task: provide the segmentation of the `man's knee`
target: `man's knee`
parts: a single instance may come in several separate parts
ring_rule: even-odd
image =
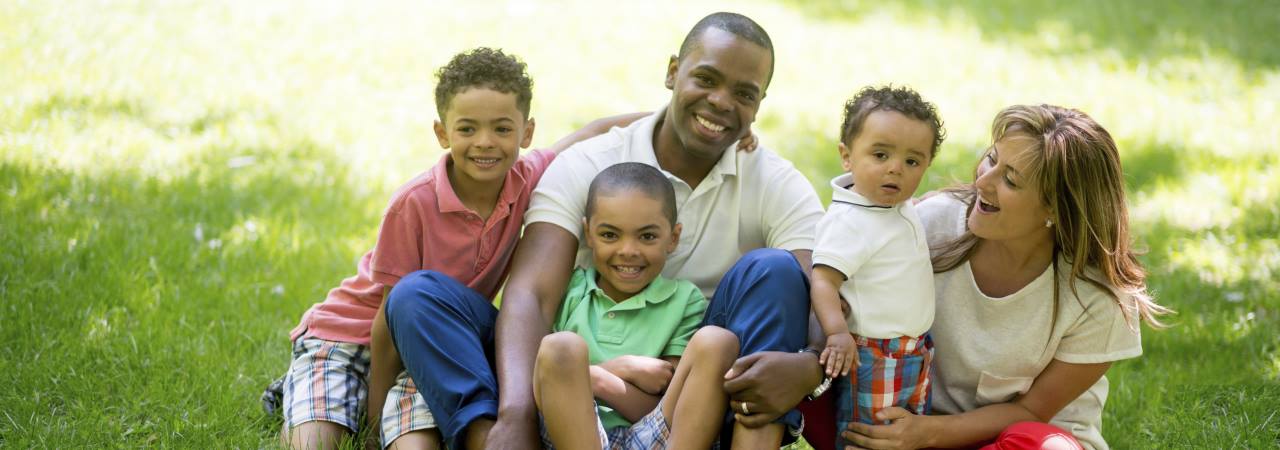
[[[441,294],[455,288],[458,283],[447,275],[436,271],[428,270],[419,270],[406,275],[391,289],[386,299],[385,313],[389,321],[394,317],[411,316],[416,313],[421,313],[438,308],[452,301],[452,296]]]
[[[740,262],[763,268],[784,270],[789,269],[800,269],[799,264],[792,253],[788,251],[774,248],[760,248],[748,252],[740,258]]]
[[[693,356],[701,360],[708,358],[725,358],[730,361],[736,359],[739,351],[739,339],[733,332],[717,326],[707,325],[698,330],[690,340],[685,352],[686,356]]]
[[[589,360],[589,351],[585,340],[573,332],[563,331],[545,336],[542,340],[537,353],[537,376],[544,376],[586,366]]]

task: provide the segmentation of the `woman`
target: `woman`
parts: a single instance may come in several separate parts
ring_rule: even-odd
[[[973,184],[951,189],[917,205],[933,252],[937,311],[932,333],[936,346],[933,416],[914,416],[899,408],[883,412],[880,419],[893,421],[888,425],[853,424],[841,435],[855,446],[869,448],[978,447],[998,440],[1001,448],[1074,448],[1108,448],[1099,430],[1109,384],[1104,376],[1112,362],[1141,355],[1139,322],[1161,327],[1156,317],[1169,311],[1153,302],[1146,288],[1144,271],[1130,247],[1122,173],[1116,147],[1108,132],[1082,112],[1051,106],[1012,106],[998,113],[992,126],[993,145],[982,158]]]

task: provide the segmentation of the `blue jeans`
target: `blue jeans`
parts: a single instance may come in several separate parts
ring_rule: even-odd
[[[740,356],[765,351],[796,352],[807,345],[808,336],[807,332],[810,307],[809,298],[809,283],[799,263],[789,251],[765,248],[751,251],[738,260],[722,278],[704,316],[703,325],[713,325],[728,329],[740,339]],[[803,416],[793,408],[774,422],[784,424],[791,430],[800,430]],[[728,411],[721,435],[721,448],[727,448],[732,439],[733,411]]]
[[[388,328],[406,369],[432,413],[449,448],[462,448],[461,434],[471,422],[479,418],[496,419],[498,408],[498,388],[493,369],[494,351],[494,330],[498,311],[487,298],[446,275],[433,271],[417,271],[404,276],[389,293],[385,310]]]

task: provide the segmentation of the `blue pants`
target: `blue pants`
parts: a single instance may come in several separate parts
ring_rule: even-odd
[[[722,278],[704,316],[703,325],[713,325],[728,329],[740,339],[740,356],[765,351],[795,352],[807,346],[807,332],[810,307],[809,300],[809,284],[798,262],[790,252],[777,249],[756,249],[744,255]],[[792,430],[799,430],[803,421],[799,411],[792,409],[774,422],[783,424]],[[733,411],[728,411],[721,435],[721,448],[728,448],[733,427]]]
[[[496,419],[498,408],[498,388],[493,369],[495,324],[498,311],[487,298],[446,275],[433,271],[417,271],[404,276],[391,291],[386,301],[386,319],[390,333],[406,369],[432,413],[443,437],[450,448],[461,448],[464,436],[460,434],[474,420],[480,418]]]
[[[497,311],[486,298],[447,276],[434,271],[418,271],[405,276],[392,290],[387,300],[386,315],[390,332],[406,368],[432,412],[449,447],[457,447],[461,432],[475,419],[485,417],[493,419],[497,416],[497,385],[493,362],[494,330]],[[759,249],[747,253],[724,275],[705,314],[703,323],[728,329],[738,336],[742,355],[763,351],[795,352],[806,345],[809,307],[808,283],[798,263],[789,252],[775,249]],[[801,415],[793,409],[778,420],[795,430],[801,425]],[[732,414],[728,414],[723,438],[727,444],[732,428]]]

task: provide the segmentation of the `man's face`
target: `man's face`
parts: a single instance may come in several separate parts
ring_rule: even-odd
[[[697,38],[699,44],[682,59],[671,58],[665,85],[674,92],[667,117],[682,145],[687,155],[696,159],[715,160],[736,141],[747,134],[766,91],[772,58],[769,50],[722,29],[708,28]]]

